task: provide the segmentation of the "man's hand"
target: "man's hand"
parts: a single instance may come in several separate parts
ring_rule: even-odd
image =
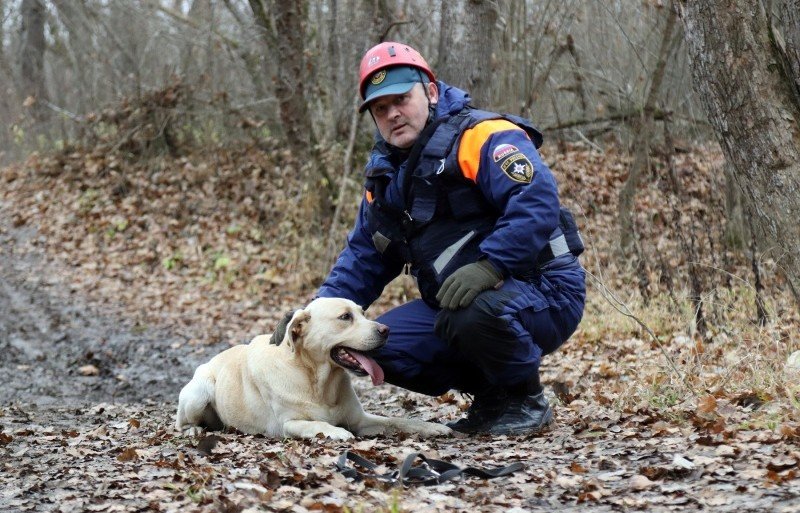
[[[447,278],[437,294],[436,298],[442,308],[453,310],[464,308],[470,304],[480,292],[496,287],[502,280],[502,276],[487,259],[475,263],[464,265]]]
[[[286,313],[282,319],[278,323],[275,328],[275,330],[270,339],[270,344],[276,345],[280,345],[285,335],[287,327],[289,323],[293,316],[294,312],[290,311],[291,312]]]

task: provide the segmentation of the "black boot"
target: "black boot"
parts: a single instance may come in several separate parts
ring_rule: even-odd
[[[510,398],[507,391],[503,388],[494,386],[473,394],[473,401],[467,411],[466,417],[460,419],[446,424],[447,426],[456,431],[469,434],[480,432],[487,432],[488,426],[492,426],[506,411]]]
[[[505,411],[489,425],[484,426],[480,431],[495,435],[524,434],[530,434],[539,432],[551,422],[553,417],[553,413],[542,391],[534,395],[511,395],[507,401]]]

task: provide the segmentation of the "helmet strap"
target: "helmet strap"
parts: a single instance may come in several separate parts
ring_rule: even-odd
[[[429,98],[428,101],[428,117],[426,122],[426,126],[430,124],[435,118],[435,111],[436,113],[437,104],[431,102]]]
[[[423,86],[424,92],[428,102],[428,116],[426,121],[425,126],[429,125],[435,118],[435,113],[437,104],[432,102],[428,89],[427,85],[432,82],[424,80],[428,77],[424,77],[419,68],[417,68],[417,72],[420,78],[420,82]]]

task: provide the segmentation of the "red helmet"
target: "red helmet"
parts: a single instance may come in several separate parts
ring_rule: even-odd
[[[435,78],[434,74],[421,54],[411,47],[403,43],[391,42],[383,42],[373,47],[366,52],[361,61],[359,72],[359,92],[362,99],[364,99],[368,78],[378,71],[390,67],[400,65],[405,65],[415,67],[421,70],[427,75],[431,82],[435,82]]]

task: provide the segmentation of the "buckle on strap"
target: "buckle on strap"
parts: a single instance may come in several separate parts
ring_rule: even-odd
[[[522,469],[526,466],[521,462],[516,462],[504,467],[486,468],[466,467],[462,468],[452,463],[427,457],[423,454],[418,452],[412,453],[406,456],[399,469],[382,474],[378,474],[374,472],[378,465],[352,451],[344,451],[339,457],[335,465],[338,471],[346,477],[358,480],[370,478],[396,485],[436,485],[467,475],[489,479],[505,476]],[[353,467],[348,466],[348,460],[368,471],[366,472],[357,470]],[[415,465],[416,460],[421,460],[421,464]]]

